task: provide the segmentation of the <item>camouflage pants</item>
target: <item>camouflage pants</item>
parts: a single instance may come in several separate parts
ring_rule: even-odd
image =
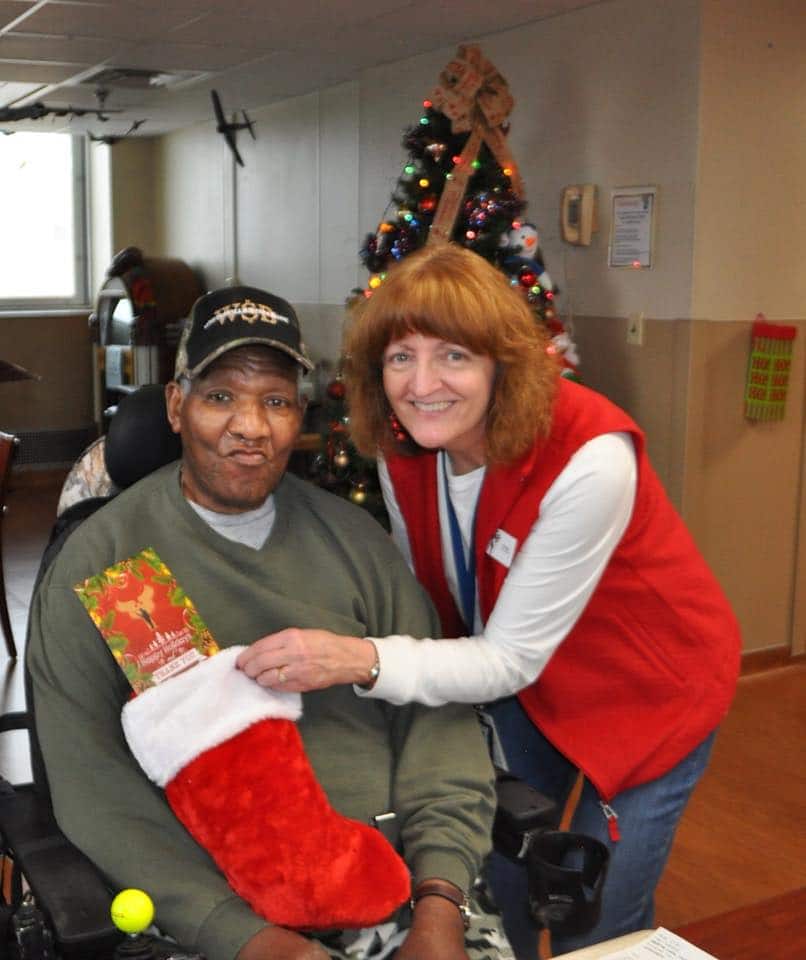
[[[332,960],[393,960],[397,948],[405,938],[409,917],[403,917],[399,923],[391,922],[367,930],[346,932],[328,937],[322,937],[320,941],[328,952]],[[470,904],[472,916],[470,926],[465,935],[465,948],[470,960],[514,960],[514,954],[505,936],[500,914],[480,891],[478,896],[472,896]]]

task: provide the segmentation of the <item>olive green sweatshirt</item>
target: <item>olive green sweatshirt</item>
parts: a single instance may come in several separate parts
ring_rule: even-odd
[[[439,631],[432,608],[384,531],[365,512],[288,474],[275,492],[276,520],[269,538],[259,551],[219,536],[191,509],[180,492],[178,464],[171,464],[121,494],[89,519],[70,537],[44,579],[32,606],[28,650],[37,724],[58,822],[66,833],[108,876],[112,888],[140,887],[153,896],[158,926],[187,947],[202,951],[209,960],[233,960],[241,946],[266,923],[232,891],[212,861],[175,818],[160,789],[151,784],[128,751],[119,717],[131,689],[73,590],[74,585],[147,547],[153,547],[195,604],[221,647],[251,643],[263,635],[289,626],[322,628],[350,635],[382,636],[394,633],[433,637]],[[397,814],[398,846],[416,879],[436,875],[467,889],[489,848],[494,799],[492,770],[477,720],[469,707],[397,707],[355,696],[350,685],[304,695],[299,726],[308,756],[333,808],[364,823],[374,815],[392,810]]]

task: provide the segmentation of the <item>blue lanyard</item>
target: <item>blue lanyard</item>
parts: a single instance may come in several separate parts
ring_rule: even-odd
[[[475,512],[474,514],[468,562],[465,558],[465,553],[458,521],[450,496],[448,483],[446,459],[448,454],[443,452],[443,470],[445,497],[450,529],[452,548],[456,571],[463,615],[469,634],[473,633],[475,617],[476,573],[475,544]]]

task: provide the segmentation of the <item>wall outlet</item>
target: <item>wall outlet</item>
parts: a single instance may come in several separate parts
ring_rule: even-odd
[[[626,340],[629,345],[642,346],[644,342],[644,329],[645,315],[643,311],[637,313],[633,313],[628,316],[628,322]]]

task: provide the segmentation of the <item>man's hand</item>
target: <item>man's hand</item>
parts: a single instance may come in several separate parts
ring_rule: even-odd
[[[464,945],[464,926],[456,905],[442,897],[432,895],[421,898],[415,905],[412,923],[409,933],[395,955],[396,960],[469,960]]]
[[[329,960],[329,955],[320,944],[283,927],[267,926],[262,929],[243,946],[237,955],[236,960]]]
[[[367,682],[376,659],[375,646],[371,641],[355,637],[341,636],[325,630],[289,628],[263,637],[241,652],[235,665],[262,686],[281,691],[300,692],[323,689],[334,685]]]

